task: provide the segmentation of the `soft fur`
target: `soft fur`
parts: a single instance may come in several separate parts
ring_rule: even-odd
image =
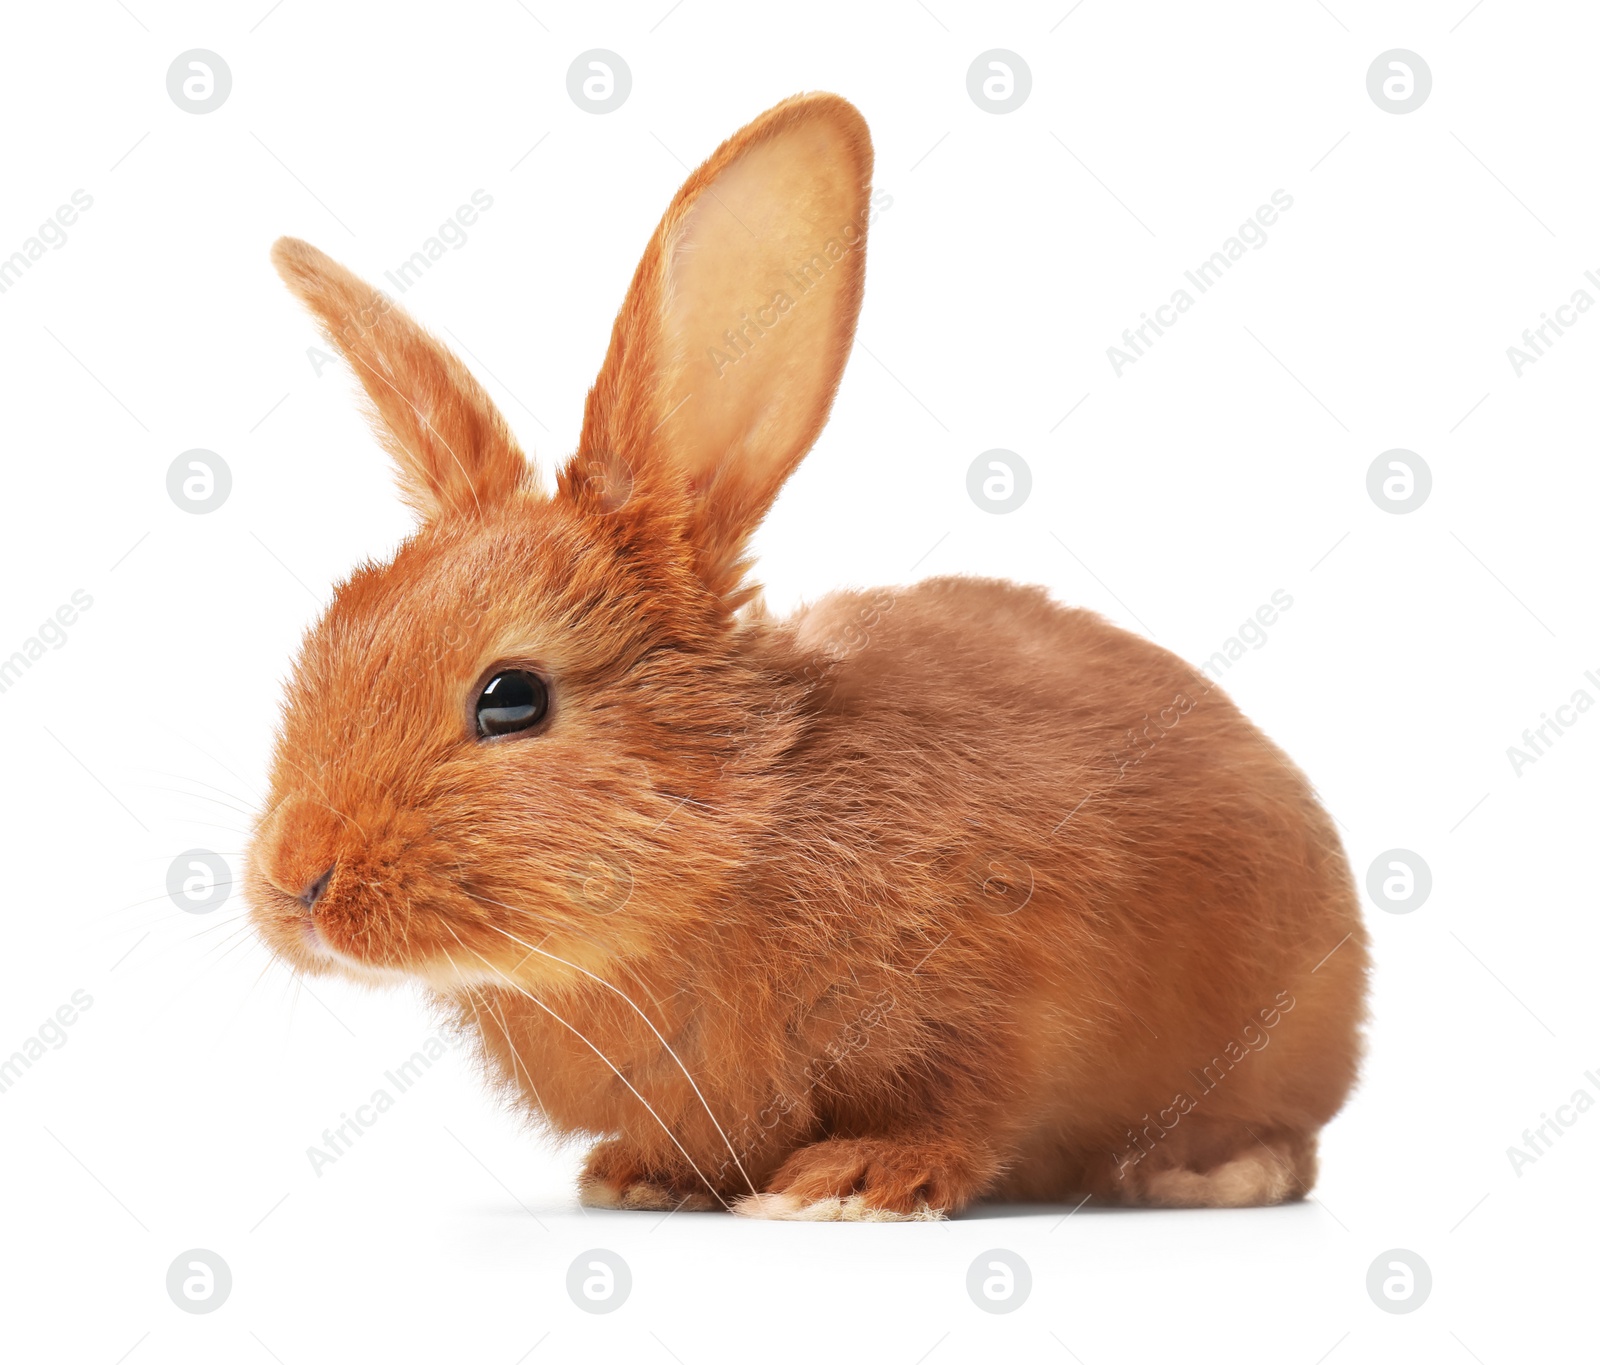
[[[299,970],[378,981],[420,977],[475,1036],[493,1073],[558,1132],[597,1135],[580,1186],[587,1202],[619,1208],[726,1207],[764,1216],[859,1219],[935,1217],[983,1197],[1229,1206],[1297,1198],[1314,1181],[1316,1137],[1356,1079],[1367,957],[1358,903],[1335,830],[1299,771],[1203,676],[1165,650],[1031,588],[962,577],[830,597],[784,621],[764,614],[747,573],[745,542],[821,428],[849,350],[861,294],[872,159],[865,123],[846,101],[822,94],[788,100],[739,132],[689,178],[648,244],[588,403],[579,447],[548,496],[477,382],[401,310],[304,242],[280,241],[273,259],[361,379],[422,525],[390,562],[356,571],[306,640],[287,699],[268,804],[249,851],[248,890],[261,934]],[[471,709],[484,679],[506,663],[534,667],[551,681],[552,717],[540,732],[480,742]],[[331,868],[321,899],[299,896]]]

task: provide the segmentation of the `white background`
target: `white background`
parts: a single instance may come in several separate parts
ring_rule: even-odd
[[[1506,749],[1600,670],[1593,601],[1594,393],[1600,317],[1590,313],[1518,377],[1505,350],[1600,269],[1600,201],[1592,164],[1600,17],[1589,6],[1286,0],[1241,5],[809,3],[326,5],[94,3],[7,7],[0,73],[6,144],[0,254],[10,253],[80,187],[94,205],[0,300],[6,460],[0,658],[81,588],[94,604],[0,699],[7,931],[0,967],[0,1057],[82,989],[94,1003],[1,1099],[4,1354],[23,1361],[788,1361],[1523,1361],[1584,1349],[1600,1115],[1586,1114],[1518,1175],[1506,1153],[1596,1069],[1593,711],[1518,776]],[[1201,662],[1280,588],[1295,604],[1226,677],[1227,690],[1303,765],[1340,821],[1358,876],[1387,848],[1413,849],[1433,869],[1432,897],[1409,916],[1368,908],[1377,959],[1370,1056],[1358,1094],[1326,1133],[1316,1202],[1244,1213],[980,1209],[944,1225],[810,1226],[579,1211],[572,1189],[577,1160],[497,1107],[458,1054],[437,1065],[338,1163],[314,1175],[305,1151],[434,1031],[419,999],[328,982],[303,989],[248,936],[237,896],[209,916],[182,913],[164,891],[168,864],[194,846],[236,859],[262,785],[280,683],[301,632],[356,561],[388,553],[409,526],[341,366],[314,372],[312,327],[268,267],[270,241],[292,232],[379,280],[479,188],[495,203],[404,303],[454,339],[546,471],[574,446],[583,396],[641,247],[686,170],[761,109],[804,88],[845,93],[869,118],[889,208],[873,228],[865,313],[830,426],[759,535],[764,581],[782,609],[831,589],[961,571],[1037,582]],[[1295,200],[1268,238],[1119,378],[1105,351],[1280,188]],[[972,458],[995,446],[1021,453],[1035,478],[1030,501],[1007,517],[977,509],[964,488]],[[619,1312],[587,1316],[566,1296],[566,1267],[591,1246],[622,1254],[635,1284]],[[173,1257],[199,1246],[228,1261],[233,1294],[211,1315],[180,1314],[163,1287]],[[980,1313],[964,1292],[968,1264],[994,1246],[1029,1262],[1032,1297],[1010,1316]],[[1432,1266],[1432,1297],[1411,1315],[1380,1313],[1364,1289],[1373,1258],[1399,1246]],[[621,53],[635,85],[615,114],[585,113],[567,96],[566,68],[590,47]],[[226,104],[197,117],[168,98],[166,68],[190,47],[222,53],[234,79]],[[192,516],[167,497],[167,466],[194,446],[219,452],[234,476],[225,506]],[[1392,516],[1367,495],[1367,466],[1395,446],[1426,459],[1434,490],[1420,511]],[[1368,98],[1367,67],[1396,46],[1420,52],[1434,73],[1428,102],[1397,117]],[[967,96],[966,69],[990,47],[1022,54],[1034,88],[1016,113],[988,114]]]

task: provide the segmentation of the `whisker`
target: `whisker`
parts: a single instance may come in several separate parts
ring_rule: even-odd
[[[189,745],[208,759],[224,772],[248,788],[250,784],[245,778],[235,772],[208,750],[198,743],[189,735],[173,729],[161,722],[157,722],[159,727],[174,737]]]
[[[540,948],[528,944],[495,924],[491,927],[530,951],[573,969],[614,993],[632,1008],[646,1024],[684,1075],[728,1150],[737,1168],[749,1187],[753,1196],[758,1193],[733,1146],[693,1077],[676,1052],[644,1011],[621,989],[585,968]],[[489,902],[515,912],[515,908],[493,900]]]
[[[322,799],[322,804],[331,812],[356,829],[364,840],[368,837],[361,825],[351,817],[336,807],[328,800],[326,790],[321,781],[299,764],[285,757],[283,761],[287,762],[299,772],[318,792]],[[278,808],[274,806],[274,811]]]
[[[512,1039],[507,1016],[503,1006],[496,1001],[492,1001],[488,992],[479,986],[469,984],[465,987],[476,1005],[481,1005],[486,1012],[493,1011],[490,1017],[496,1017],[513,1061],[514,1073],[521,1074],[533,1096],[536,1106],[548,1127],[551,1122],[548,1111],[542,1102],[542,1097],[529,1068],[523,1065],[519,1050]],[[465,946],[449,925],[445,923],[445,927],[461,947]],[[520,968],[531,954],[525,954],[513,967],[514,971]],[[460,969],[447,952],[445,956],[460,977]],[[589,1211],[580,1201],[579,1207],[586,1218]]]
[[[496,1001],[492,1003],[486,991],[481,998],[486,1010],[493,1010],[498,1016],[497,1021],[510,1051],[514,1066],[514,1073],[522,1076],[533,1095],[536,1104],[541,1111],[547,1113],[539,1091],[532,1077],[530,1069],[523,1065],[520,1053],[512,1039],[509,1027],[509,1022],[503,1008]],[[474,987],[472,994],[477,998],[477,992]]]
[[[124,860],[129,865],[168,864],[172,861],[171,854],[162,853]],[[220,849],[211,850],[224,858],[243,857],[246,850]]]
[[[236,804],[232,801],[188,791],[181,788],[146,783],[141,785],[147,790],[165,792],[182,796],[190,800],[208,802],[225,808],[247,818],[253,818],[256,812]]]
[[[495,905],[501,908],[514,909],[515,913],[536,919],[569,937],[579,939],[603,953],[610,951],[608,945],[570,922],[528,907],[511,907],[462,886],[461,890],[471,898],[485,904]],[[645,988],[649,993],[653,1004],[660,1009],[662,1002],[645,982]],[[546,939],[554,935],[547,934]]]
[[[221,940],[211,939],[209,943],[202,943],[211,935],[222,931],[224,939],[231,938],[234,934],[248,931],[250,927],[247,916],[234,916],[197,930],[185,936],[184,941],[200,946],[211,947]]]
[[[240,1017],[249,1006],[252,997],[259,986],[276,962],[276,958],[269,954],[267,960],[262,969],[253,980],[250,986],[240,999],[239,1004],[223,1032],[225,1034],[237,1025]]]
[[[238,802],[251,802],[256,800],[255,796],[220,787],[184,773],[175,773],[160,769],[132,766],[131,771],[139,771],[179,781],[187,782],[203,787]]]
[[[228,928],[238,929],[248,927],[249,917],[248,911],[242,911],[226,917],[214,923],[196,929],[186,936],[186,940],[192,942],[197,941],[221,929]]]
[[[240,923],[236,922],[231,925],[218,925],[213,928],[225,928],[229,931],[218,939],[212,941],[204,946],[203,958],[218,951],[224,944],[231,944],[239,940],[241,936],[249,932],[250,926],[246,923]],[[191,941],[198,941],[199,936],[197,934]]]
[[[467,982],[461,970],[449,953],[445,951],[445,956],[461,983],[473,1005],[474,1010],[493,1017],[502,1033],[513,1062],[514,1076],[520,1074],[524,1079],[541,1114],[547,1115],[540,1093],[532,1079],[531,1072],[523,1066],[519,1051],[512,1039],[508,1021],[502,1009],[495,1018],[488,992],[479,985]],[[526,954],[512,969],[517,970],[527,958]],[[458,944],[465,948],[458,936],[450,929]]]
[[[463,943],[462,947],[466,948],[514,990],[528,999],[556,1021],[564,1026],[588,1046],[613,1072],[622,1083],[656,1121],[684,1157],[695,1174],[725,1209],[730,1207],[699,1168],[672,1130],[619,1069],[591,1040],[537,997],[509,978],[483,956]]]
[[[181,821],[184,825],[201,826],[223,830],[232,834],[248,838],[251,831],[231,825],[185,817],[181,817]]]
[[[170,893],[165,891],[156,895],[118,907],[116,910],[105,912],[108,916],[121,914],[134,909],[160,901],[170,901]],[[122,932],[132,932],[132,929],[119,931]],[[133,927],[146,927],[142,925]]]
[[[216,955],[212,957],[208,965],[210,969],[215,970],[224,962],[235,954],[239,948],[253,945],[253,940],[237,935],[232,938],[214,946],[213,951]],[[220,952],[215,951],[220,948]]]

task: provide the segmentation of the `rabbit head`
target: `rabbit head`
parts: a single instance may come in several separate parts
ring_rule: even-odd
[[[282,239],[273,263],[353,368],[419,525],[389,562],[359,567],[306,637],[287,692],[266,806],[250,843],[246,883],[255,922],[273,949],[304,972],[420,977],[442,987],[517,971],[546,939],[572,962],[593,968],[614,957],[684,947],[783,787],[786,679],[751,640],[747,540],[823,425],[850,347],[862,292],[872,157],[864,121],[843,99],[803,96],[773,108],[721,146],[685,183],[657,227],[634,277],[586,408],[579,445],[548,493],[486,393],[461,362],[389,300],[308,244]]]

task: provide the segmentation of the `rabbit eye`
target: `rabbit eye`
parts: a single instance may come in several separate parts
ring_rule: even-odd
[[[545,682],[537,675],[527,670],[509,670],[493,675],[483,687],[475,703],[475,719],[479,736],[486,738],[521,732],[537,726],[546,716],[548,709],[548,692]]]

